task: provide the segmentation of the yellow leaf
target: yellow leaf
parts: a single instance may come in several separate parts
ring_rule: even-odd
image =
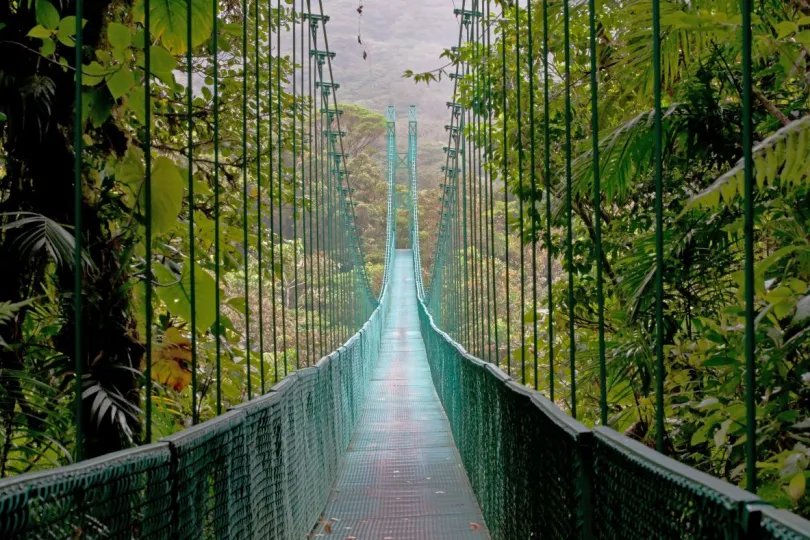
[[[805,491],[806,487],[806,481],[803,470],[795,475],[789,484],[788,491],[790,495],[794,500],[794,501],[798,501],[803,495]]]
[[[152,379],[172,388],[176,391],[182,391],[190,383],[192,375],[190,366],[191,358],[191,342],[177,328],[171,327],[166,330],[162,341],[152,346]]]

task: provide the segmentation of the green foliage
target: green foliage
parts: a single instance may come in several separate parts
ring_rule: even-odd
[[[539,305],[547,307],[546,249],[558,265],[566,256],[565,100],[562,4],[549,1],[549,178],[544,178],[542,3],[533,1],[534,58],[528,59],[526,8],[510,6],[495,22],[491,48],[469,43],[460,48],[447,71],[466,61],[471,72],[458,82],[456,101],[470,107],[480,102],[474,80],[492,80],[492,95],[484,103],[493,119],[491,168],[509,188],[511,202],[495,204],[496,223],[508,221],[510,232],[496,226],[496,278],[500,284],[508,274],[509,290],[497,289],[498,319],[491,322],[501,335],[500,365],[518,375],[523,359],[533,359],[534,351],[521,349],[520,328],[527,328],[526,343],[533,343],[532,327],[537,321],[539,370],[527,374],[526,382],[548,392],[549,369],[554,370],[555,398],[561,407],[570,407],[568,321],[575,320],[578,416],[588,424],[599,420],[598,346],[595,265],[601,264],[604,278],[608,413],[610,426],[652,445],[656,439],[654,381],[655,296],[653,64],[650,30],[652,16],[648,0],[597,3],[598,104],[603,260],[597,262],[595,252],[588,9],[585,4],[572,7],[570,16],[573,251],[573,263],[555,271],[552,286],[553,319],[520,300],[519,245],[523,244],[528,294],[531,290],[531,240],[538,240]],[[664,162],[664,307],[666,454],[744,486],[745,407],[744,368],[742,101],[739,2],[729,0],[661,1]],[[805,490],[810,460],[808,430],[810,383],[810,254],[807,248],[810,219],[808,108],[810,104],[807,53],[810,16],[806,3],[769,0],[756,3],[753,24],[755,148],[755,283],[757,323],[757,412],[760,495],[775,504],[807,514],[810,506]],[[536,193],[529,189],[530,129],[536,139]],[[535,126],[528,125],[530,101],[527,82],[530,64],[535,78]],[[518,230],[518,197],[527,209],[541,209],[535,221],[527,210],[524,230]],[[518,107],[516,58],[519,51],[523,93]],[[435,79],[435,72],[404,75],[425,83]],[[550,186],[551,222],[545,219],[545,186]],[[574,310],[568,303],[568,272],[573,277]],[[511,312],[507,359],[505,307]],[[521,26],[521,51],[516,50],[516,16]],[[503,235],[509,234],[510,255],[503,254]],[[548,367],[548,348],[554,346],[555,364]],[[553,325],[555,343],[547,343],[549,325]],[[491,307],[479,304],[470,308],[484,314]],[[552,230],[550,245],[544,241],[547,228]],[[505,47],[506,65],[502,66],[501,47]],[[521,151],[524,170],[517,171]]]
[[[175,55],[183,55],[189,46],[187,39],[188,28],[186,19],[187,9],[186,2],[181,0],[158,0],[150,2],[150,30],[153,36],[161,41],[168,51]],[[196,47],[203,44],[210,37],[213,26],[213,20],[210,3],[203,0],[192,0],[191,9],[191,47]],[[134,16],[139,22],[143,21],[144,2],[140,1],[135,4]]]
[[[809,179],[806,159],[810,151],[810,115],[790,123],[756,145],[753,154],[757,187],[761,189],[778,181],[783,190],[792,191]],[[744,165],[741,159],[737,164],[717,179],[711,186],[692,198],[686,207],[686,211],[695,205],[716,210],[722,198],[727,206],[735,201],[737,194],[743,195],[743,186]]]
[[[247,66],[241,58],[242,14],[238,5],[219,5],[219,169],[214,170],[212,28],[211,3],[192,0],[192,42],[187,42],[186,1],[151,2],[150,86],[144,86],[145,40],[143,1],[85,12],[94,34],[85,33],[82,77],[83,291],[87,352],[83,399],[89,456],[136,444],[143,435],[144,378],[142,372],[145,347],[159,346],[169,330],[188,342],[193,331],[197,339],[197,413],[202,420],[216,415],[216,342],[220,342],[224,385],[222,406],[227,408],[245,400],[248,376],[256,395],[264,382],[266,388],[296,367],[292,329],[308,326],[311,342],[323,350],[322,335],[338,323],[316,319],[312,306],[296,320],[292,306],[304,301],[294,296],[292,242],[284,240],[284,261],[269,262],[271,248],[278,256],[281,240],[267,222],[271,205],[289,215],[294,198],[300,209],[312,203],[301,198],[301,170],[294,177],[286,162],[273,177],[274,194],[271,200],[266,170],[261,170],[262,198],[249,200],[250,247],[243,246],[241,170],[247,162],[248,192],[257,192],[256,136],[266,153],[270,137],[280,137],[281,161],[291,161],[293,112],[286,86],[267,99],[266,87],[277,78],[290,80],[293,68],[290,58],[280,58],[278,74],[262,68],[259,80],[253,78],[256,66],[275,66],[278,58],[249,40]],[[72,432],[73,232],[66,224],[73,223],[73,122],[75,18],[61,4],[38,0],[30,10],[13,11],[0,22],[4,39],[15,40],[31,51],[19,54],[0,42],[0,192],[0,257],[4,260],[0,290],[0,377],[15,379],[0,394],[0,427],[6,446],[0,445],[0,476],[67,463],[76,437]],[[191,388],[178,390],[155,382],[155,439],[191,424]],[[186,88],[175,81],[175,74],[189,70],[203,85],[193,95],[195,160],[191,171],[195,197],[189,201],[186,127],[176,120],[186,117]],[[221,328],[215,328],[214,176],[219,176]],[[145,222],[151,218],[153,343],[146,343]],[[249,123],[274,115],[273,130],[266,121],[248,133],[248,155],[242,155],[241,110],[242,93],[247,91]],[[144,139],[147,105],[151,112],[151,206],[146,208]],[[265,228],[262,273],[257,266],[257,205],[261,205]],[[277,14],[264,4],[259,15],[260,33],[266,36]],[[359,109],[364,134],[373,138],[379,118]],[[264,327],[258,326],[258,281],[264,282]],[[177,365],[182,372],[191,374],[190,347],[183,344],[186,358]],[[243,262],[249,262],[251,295],[245,300]],[[265,357],[259,369],[258,336],[265,338]],[[327,282],[321,275],[314,296],[325,297]],[[282,27],[291,23],[291,9],[280,10]],[[251,74],[248,88],[242,89],[243,69]],[[191,212],[196,220],[193,240],[188,229]],[[253,33],[256,13],[251,9],[248,26]],[[321,254],[322,270],[335,263]],[[281,325],[287,328],[288,343],[281,343]],[[245,350],[248,329],[251,336],[251,351]],[[196,328],[191,328],[191,311],[196,311]],[[193,242],[196,261],[188,260]],[[263,97],[255,104],[257,85]],[[191,48],[192,66],[184,55]],[[247,355],[254,361],[247,374]],[[284,224],[284,238],[293,236]],[[244,323],[249,312],[251,329]]]
[[[191,278],[190,263],[186,263],[183,267],[181,275],[178,277],[163,265],[156,265],[154,269],[157,279],[157,293],[170,312],[190,322],[192,311],[195,311],[197,330],[204,333],[215,322],[216,312],[215,296],[216,286],[214,278],[195,262],[194,282],[192,285]],[[195,298],[193,307],[191,301],[191,293],[193,287]]]

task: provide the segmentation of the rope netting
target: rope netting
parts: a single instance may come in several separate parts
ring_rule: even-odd
[[[151,49],[151,65],[182,48],[186,54],[187,87],[150,77],[150,56],[141,57],[147,69],[131,91],[131,101],[146,96],[146,124],[153,109],[160,118],[171,113],[164,104],[175,98],[184,129],[170,132],[182,144],[176,157],[166,134],[141,130],[139,148],[126,158],[145,188],[145,198],[134,207],[143,277],[139,307],[148,306],[143,323],[144,375],[133,395],[142,399],[143,415],[133,406],[144,445],[82,460],[98,451],[87,421],[98,406],[88,389],[96,367],[88,358],[90,344],[87,298],[81,294],[91,272],[77,264],[75,464],[0,480],[0,538],[271,538],[299,540],[309,534],[322,511],[363,404],[380,346],[389,301],[388,280],[396,239],[394,186],[389,182],[384,272],[377,295],[369,280],[343,144],[337,93],[322,2],[299,4],[244,3],[241,7],[188,2],[186,43],[165,28]],[[165,425],[170,403],[162,347],[171,338],[180,342],[189,380],[182,384],[192,403],[187,429]],[[77,209],[88,212],[82,201],[96,163],[80,150],[83,140],[79,132],[76,155]],[[152,211],[167,211],[163,184],[177,180],[177,206],[170,218]],[[81,215],[76,211],[76,253],[85,257]],[[187,191],[173,173],[186,160]],[[134,20],[137,32],[150,31],[148,0],[145,20]],[[122,41],[115,25],[110,25],[111,43]],[[116,53],[120,59],[137,46],[134,42]],[[225,301],[224,282],[233,296]],[[211,31],[204,39],[191,32]],[[170,300],[165,288],[177,287]]]
[[[389,298],[386,278],[378,306],[357,334],[314,366],[295,371],[264,394],[220,416],[149,445],[85,461],[75,465],[4,480],[0,485],[0,532],[4,538],[260,538],[299,539],[307,536],[319,517],[337,473],[337,467],[357,422],[380,347]],[[390,264],[395,232],[389,231],[385,268]],[[393,211],[389,189],[389,219]]]
[[[572,207],[594,211],[581,219],[593,235],[587,249],[595,248],[594,260],[603,262],[600,206],[606,196],[600,185],[599,105],[596,39],[605,31],[595,20],[615,13],[620,20],[624,5],[606,2],[497,2],[465,0],[454,10],[459,20],[458,43],[448,51],[454,90],[450,118],[436,239],[426,269],[421,264],[418,222],[411,230],[422,332],[434,383],[493,539],[542,538],[810,538],[810,522],[788,512],[773,509],[752,491],[755,484],[753,374],[753,350],[747,348],[738,363],[748,363],[744,411],[751,415],[745,428],[749,492],[685,465],[607,427],[609,409],[601,263],[589,260],[582,245],[574,260]],[[575,89],[590,121],[580,135],[587,149],[577,162],[578,190],[572,197],[572,93]],[[654,350],[657,445],[661,450],[664,428],[662,337],[657,336]],[[591,382],[596,389],[587,421],[602,425],[591,430],[577,419],[577,378]],[[658,146],[655,194],[661,200],[661,97],[659,65],[655,95],[658,124],[650,139]],[[540,306],[537,245],[546,239],[548,310]],[[554,364],[561,339],[555,336],[554,316],[566,324],[569,365]],[[582,296],[583,279],[595,286],[595,300],[587,311],[569,316]],[[659,286],[655,320],[661,330],[661,270],[659,233],[658,257],[648,277]],[[576,342],[575,317],[596,334],[587,347]],[[553,253],[564,259],[562,280],[552,279]],[[496,258],[507,284],[500,294],[494,286]],[[660,30],[655,20],[650,40],[659,63]],[[572,70],[590,65],[590,72],[574,88]],[[536,105],[536,80],[542,71],[542,107]],[[743,1],[742,25],[748,25],[751,6]],[[547,321],[548,337],[539,335],[539,319]],[[509,288],[510,264],[520,282]],[[583,373],[582,358],[588,356],[592,373]],[[496,204],[504,223],[495,231]],[[503,200],[496,201],[495,184],[503,188]],[[652,0],[653,19],[659,17],[657,0]],[[742,268],[748,276],[754,272],[749,260]],[[510,255],[510,233],[517,246]],[[567,296],[551,292],[567,287]],[[593,180],[592,192],[582,178]],[[743,150],[750,156],[750,137]],[[750,71],[742,83],[750,85]],[[540,41],[543,53],[534,53]],[[572,42],[572,27],[579,41]],[[419,212],[411,208],[415,223]],[[659,204],[657,228],[661,228]]]
[[[386,303],[385,295],[380,306],[360,331],[336,351],[319,361],[315,366],[295,372],[270,389],[268,393],[211,420],[168,437],[164,441],[49,471],[3,481],[0,491],[0,531],[4,538],[264,538],[295,539],[306,538],[322,511],[363,402],[378,351]]]

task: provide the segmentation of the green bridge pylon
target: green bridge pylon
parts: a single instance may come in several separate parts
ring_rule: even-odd
[[[417,105],[410,105],[408,109],[408,149],[406,153],[397,152],[396,137],[396,108],[392,105],[387,107],[386,114],[386,129],[388,177],[394,187],[395,193],[395,205],[399,208],[411,209],[415,207],[417,181]],[[398,181],[397,173],[400,169],[408,171],[408,180],[405,190],[400,190]],[[409,217],[409,238],[412,238],[415,225],[415,216],[411,213]]]

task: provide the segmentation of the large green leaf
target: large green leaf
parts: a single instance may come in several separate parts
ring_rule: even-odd
[[[37,0],[35,8],[36,16],[36,22],[42,26],[49,30],[55,30],[59,27],[60,17],[58,11],[48,0]]]
[[[107,76],[106,79],[107,86],[113,98],[116,100],[126,94],[135,84],[135,80],[132,71],[122,66],[113,73]]]
[[[131,43],[131,32],[129,28],[121,23],[111,22],[108,27],[108,38],[111,45],[116,48],[123,48],[128,47]]]
[[[162,156],[154,159],[152,164],[151,187],[151,221],[153,234],[158,235],[172,228],[177,222],[177,218],[182,208],[184,184],[180,172],[172,160]],[[145,191],[143,187],[145,172],[143,151],[131,145],[116,171],[116,179],[131,190],[140,202],[141,207],[145,209]]]
[[[51,33],[50,31],[41,25],[37,25],[28,32],[27,36],[40,39],[45,39],[50,37]]]
[[[104,76],[106,72],[105,68],[100,63],[93,61],[88,64],[83,66],[82,73],[82,84],[85,86],[95,86],[104,80]]]
[[[163,265],[156,265],[154,269],[158,281],[161,286],[157,287],[157,293],[160,299],[167,305],[170,312],[189,322],[191,321],[191,296],[192,286],[189,262],[183,268],[180,278]],[[195,262],[194,288],[196,312],[196,326],[198,331],[204,332],[214,323],[216,315],[215,296],[216,289],[214,278]]]
[[[109,116],[112,104],[109,95],[104,91],[97,89],[91,89],[82,93],[82,121],[84,122],[90,119],[94,127],[100,127]]]
[[[773,134],[754,146],[753,151],[754,170],[757,186],[761,189],[764,185],[774,183],[778,178],[784,189],[804,186],[808,177],[806,165],[810,151],[810,116],[805,116],[781,128]],[[684,212],[696,206],[712,209],[717,208],[723,199],[728,205],[735,200],[738,194],[742,197],[744,189],[744,160],[740,159],[733,167],[717,179],[707,188],[690,199],[685,207]]]
[[[152,188],[151,192],[152,200],[151,208],[152,226],[153,234],[160,234],[168,230],[177,224],[177,218],[182,208],[183,194],[183,181],[179,171],[170,158],[158,157],[153,161],[151,181]]]
[[[187,5],[186,0],[153,0],[150,4],[150,29],[153,36],[159,38],[162,44],[170,52],[176,55],[183,54],[188,47],[187,38]],[[209,2],[202,0],[191,0],[192,47],[196,47],[206,41],[211,34],[213,20]],[[138,8],[142,12],[144,8],[142,2]]]
[[[133,145],[128,148],[123,160],[119,164],[116,174],[116,179],[128,187],[134,195],[138,193],[144,178],[145,170],[143,160],[143,152],[137,147]]]
[[[150,49],[151,53],[150,64],[150,70],[166,84],[171,85],[175,82],[172,72],[177,66],[177,61],[165,48],[153,45]]]

